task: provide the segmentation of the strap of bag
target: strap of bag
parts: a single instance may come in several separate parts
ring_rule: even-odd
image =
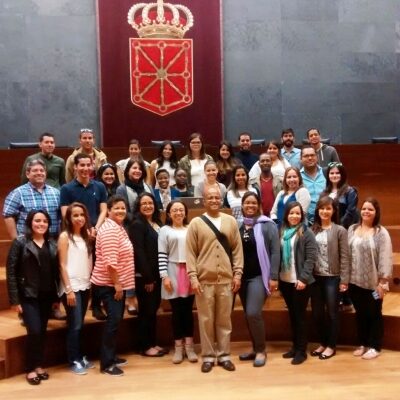
[[[228,256],[231,261],[231,249],[227,238],[225,234],[221,233],[215,226],[205,215],[201,215],[200,217],[210,228],[214,233],[217,239],[224,249]]]

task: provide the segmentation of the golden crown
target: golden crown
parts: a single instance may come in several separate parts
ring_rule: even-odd
[[[139,37],[158,38],[182,38],[185,34],[193,25],[194,18],[190,10],[185,6],[179,4],[175,5],[168,3],[164,4],[163,0],[157,0],[157,3],[139,3],[132,6],[128,13],[128,22],[137,32]]]

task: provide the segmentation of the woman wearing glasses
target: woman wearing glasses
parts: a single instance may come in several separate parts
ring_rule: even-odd
[[[280,258],[280,252],[279,235],[276,225],[273,221],[262,214],[262,209],[260,197],[256,193],[248,191],[243,196],[242,201],[243,223],[240,228],[244,255],[244,264],[242,280],[242,285],[239,292],[252,342],[252,350],[239,356],[241,361],[253,360],[253,367],[263,367],[266,361],[265,342],[265,329],[262,311],[267,295],[271,292],[270,278],[275,279],[273,288],[277,291],[277,283]]]
[[[209,160],[214,160],[211,156],[205,153],[205,151],[202,134],[198,133],[192,133],[189,137],[189,143],[188,154],[183,157],[179,160],[179,167],[185,169],[187,173],[188,184],[196,187],[199,183],[204,181],[205,177],[204,168],[205,163]]]
[[[326,174],[327,178],[327,185],[325,190],[321,195],[321,197],[327,195],[333,199],[336,199],[339,209],[339,224],[348,229],[350,225],[351,225],[359,221],[359,215],[357,210],[358,196],[358,191],[347,183],[347,173],[341,162],[330,162],[328,166]]]

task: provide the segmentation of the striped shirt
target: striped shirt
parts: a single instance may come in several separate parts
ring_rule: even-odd
[[[9,193],[4,202],[3,213],[3,217],[14,217],[16,220],[17,235],[21,235],[25,233],[25,223],[28,213],[33,210],[43,210],[47,211],[51,219],[49,230],[50,234],[58,234],[60,226],[60,191],[57,189],[45,184],[41,191],[38,190],[29,182],[18,187]]]
[[[108,268],[110,267],[116,270],[123,290],[131,289],[135,287],[134,278],[134,256],[132,244],[124,228],[112,220],[107,218],[98,231],[96,242],[96,262],[92,273],[91,282],[98,286],[114,286]]]

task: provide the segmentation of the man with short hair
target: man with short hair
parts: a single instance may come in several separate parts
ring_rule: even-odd
[[[282,179],[278,176],[273,174],[271,170],[272,165],[272,161],[271,156],[267,153],[260,154],[258,163],[261,171],[260,175],[252,177],[250,180],[250,183],[257,187],[260,193],[261,200],[262,204],[263,214],[269,217],[273,205],[276,197],[278,193],[282,190]]]
[[[91,234],[95,237],[97,229],[101,226],[107,214],[107,192],[104,184],[95,180],[91,179],[91,175],[93,167],[92,160],[90,156],[84,153],[79,153],[74,156],[74,166],[75,178],[70,182],[61,187],[61,213],[64,218],[68,205],[74,202],[79,202],[85,205],[88,210],[90,221],[92,228]]]
[[[300,153],[302,151],[294,146],[295,138],[295,134],[293,128],[289,128],[282,130],[281,137],[282,146],[281,153],[284,158],[289,162],[291,166],[301,169]]]
[[[68,158],[66,164],[66,182],[71,182],[74,177],[75,166],[74,168],[74,158],[77,154],[81,153],[85,154],[91,158],[92,162],[92,166],[90,178],[94,179],[97,171],[100,167],[102,165],[107,162],[107,157],[105,153],[98,149],[94,147],[95,137],[94,131],[91,129],[85,128],[80,130],[79,139],[80,147],[74,150],[74,151]]]
[[[203,363],[200,370],[205,373],[212,371],[216,358],[219,365],[228,371],[234,371],[235,367],[231,360],[230,353],[230,337],[232,328],[231,319],[233,296],[240,288],[243,269],[243,253],[240,235],[236,221],[232,216],[220,212],[221,196],[219,189],[210,187],[205,190],[203,199],[206,212],[202,216],[194,218],[190,223],[187,234],[186,243],[186,264],[191,286],[196,296],[196,301]]]
[[[308,221],[310,225],[314,222],[314,216],[316,205],[318,201],[320,194],[325,190],[326,184],[326,180],[322,168],[318,165],[316,152],[314,148],[310,146],[304,146],[301,151],[301,160],[303,167],[300,171],[303,179],[303,184],[308,190],[310,194],[311,200],[307,215]]]
[[[28,182],[11,191],[7,196],[4,202],[3,215],[7,231],[12,240],[25,233],[25,223],[28,213],[33,210],[43,210],[47,211],[50,217],[51,221],[49,228],[49,232],[52,236],[57,237],[60,227],[60,191],[46,183],[46,167],[44,162],[40,159],[33,159],[26,164],[26,175]]]
[[[65,183],[65,163],[64,159],[53,154],[55,149],[55,141],[54,134],[46,132],[40,135],[39,140],[39,144],[40,152],[29,156],[25,159],[21,173],[21,183],[24,184],[28,182],[26,174],[26,167],[29,162],[35,159],[39,159],[43,161],[46,167],[46,183],[49,185],[58,189]]]
[[[247,132],[243,132],[239,135],[238,140],[239,152],[235,153],[235,157],[239,159],[249,172],[252,167],[258,160],[258,155],[251,152],[251,134]]]
[[[321,143],[321,135],[318,129],[312,128],[307,131],[307,138],[310,144],[314,149],[316,153],[319,166],[326,170],[329,163],[334,162],[340,162],[339,157],[335,148],[326,144]]]

